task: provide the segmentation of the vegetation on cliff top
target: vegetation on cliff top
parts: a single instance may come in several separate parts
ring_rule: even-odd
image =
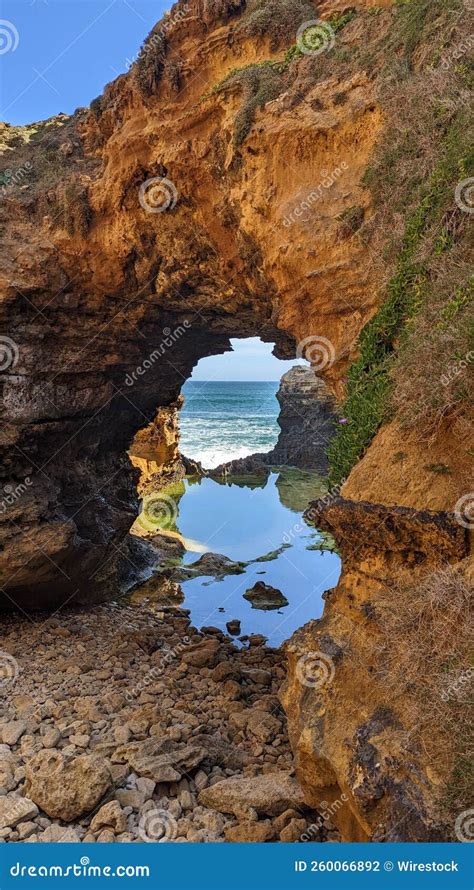
[[[265,60],[245,65],[239,68],[232,68],[203,98],[220,93],[227,87],[241,87],[243,100],[235,118],[234,147],[237,151],[246,139],[253,125],[257,109],[263,109],[267,102],[274,100],[287,88],[289,81],[287,74],[292,63],[304,55],[298,44],[294,43],[288,47],[283,58],[278,60]],[[256,0],[254,4],[249,4],[247,17],[245,17],[238,29],[252,36],[271,37],[270,49],[275,50],[288,41],[288,34],[295,34],[295,23],[303,23],[307,19],[314,17],[314,9],[311,4],[303,3],[296,4],[290,0],[278,4],[272,0]],[[355,15],[354,10],[349,10],[342,15],[336,14],[327,20],[335,33],[343,29]],[[308,9],[312,8],[312,17]]]
[[[457,49],[462,37],[458,0],[428,3],[424,0],[409,0],[397,10],[391,29],[381,40],[387,54],[381,100],[390,124],[364,179],[373,194],[376,215],[357,235],[382,252],[393,272],[387,287],[387,299],[359,337],[359,355],[348,371],[346,398],[340,412],[346,421],[329,449],[332,483],[341,482],[364,453],[380,425],[394,415],[404,427],[416,428],[422,437],[430,437],[444,419],[466,413],[472,404],[467,379],[470,365],[466,358],[474,347],[473,293],[468,264],[468,216],[454,196],[457,185],[473,174],[472,127],[467,104],[473,72]],[[403,233],[388,244],[384,233],[398,231],[403,224]],[[425,59],[423,65],[414,65],[417,57]],[[460,373],[450,373],[456,364]],[[467,363],[467,374],[460,363]],[[404,106],[403,118],[398,112]]]

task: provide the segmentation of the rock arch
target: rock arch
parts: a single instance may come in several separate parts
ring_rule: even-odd
[[[321,371],[336,394],[359,332],[376,307],[375,274],[358,239],[340,233],[340,212],[356,204],[370,215],[369,197],[359,184],[381,123],[371,86],[361,76],[348,81],[345,104],[333,103],[336,81],[317,82],[304,59],[305,83],[293,68],[281,83],[282,94],[256,113],[254,124],[241,146],[235,147],[235,119],[243,97],[239,85],[216,90],[231,68],[281,57],[264,39],[251,38],[234,25],[244,4],[191,0],[184,16],[173,15],[153,29],[164,41],[152,43],[155,63],[150,83],[143,85],[143,59],[114,81],[89,108],[22,128],[1,125],[2,169],[27,170],[27,175],[7,186],[0,212],[3,235],[3,272],[0,284],[1,332],[6,339],[2,375],[2,484],[13,498],[0,515],[0,586],[4,605],[43,606],[75,598],[94,599],[116,589],[118,567],[134,564],[133,554],[119,552],[136,508],[134,476],[125,453],[135,432],[179,396],[180,385],[200,358],[229,349],[229,337],[256,336],[275,343],[280,357],[293,357],[298,344],[322,335],[331,344],[332,355]],[[317,187],[317,201],[306,201]],[[343,175],[330,176],[335,164]]]

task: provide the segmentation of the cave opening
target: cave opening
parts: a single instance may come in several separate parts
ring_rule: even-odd
[[[140,474],[138,489],[142,508],[131,529],[132,536],[151,543],[158,553],[158,571],[134,591],[132,599],[167,607],[185,604],[196,627],[212,625],[225,631],[229,623],[247,634],[260,633],[278,645],[306,621],[321,614],[324,590],[338,582],[340,563],[334,543],[311,526],[303,516],[309,501],[325,493],[325,449],[333,428],[333,403],[305,359],[279,360],[272,353],[272,345],[255,338],[231,339],[232,351],[200,360],[173,404],[158,411],[154,424],[136,434],[129,457]]]

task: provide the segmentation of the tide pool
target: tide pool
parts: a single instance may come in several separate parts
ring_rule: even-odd
[[[324,603],[322,593],[337,584],[340,572],[340,558],[336,553],[311,549],[323,542],[322,535],[303,520],[302,512],[309,500],[319,497],[324,493],[324,483],[316,473],[286,469],[271,474],[266,484],[255,487],[234,482],[222,484],[210,479],[185,480],[184,493],[179,500],[176,526],[183,538],[200,542],[199,551],[221,554],[235,561],[250,562],[242,574],[228,575],[219,580],[206,576],[180,582],[178,602],[190,610],[193,624],[198,627],[213,625],[225,631],[226,622],[232,619],[241,620],[241,634],[261,633],[267,637],[270,645],[278,646],[298,628],[311,619],[321,617]],[[261,611],[253,607],[242,595],[258,581],[279,589],[288,601],[288,605],[277,610]],[[158,576],[134,594],[134,598],[144,596],[159,603],[162,592],[162,580]],[[183,558],[184,565],[195,562],[200,553],[186,552]]]

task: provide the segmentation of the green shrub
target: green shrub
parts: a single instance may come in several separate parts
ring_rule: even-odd
[[[239,30],[244,31],[248,36],[264,38],[269,36],[271,43],[271,49],[275,50],[288,43],[289,35],[295,38],[299,27],[304,22],[316,19],[314,4],[308,0],[248,0],[245,13],[239,26]]]
[[[284,76],[288,66],[283,62],[265,61],[260,63],[252,63],[241,68],[233,69],[213,88],[212,93],[219,93],[226,87],[238,86],[242,89],[243,101],[235,119],[234,138],[234,148],[240,148],[250,131],[258,108],[263,109],[266,103],[278,97],[284,89],[286,82]]]
[[[136,82],[141,94],[145,98],[151,97],[161,79],[165,65],[166,45],[166,41],[164,36],[158,32],[152,31],[142,46],[133,67]]]

